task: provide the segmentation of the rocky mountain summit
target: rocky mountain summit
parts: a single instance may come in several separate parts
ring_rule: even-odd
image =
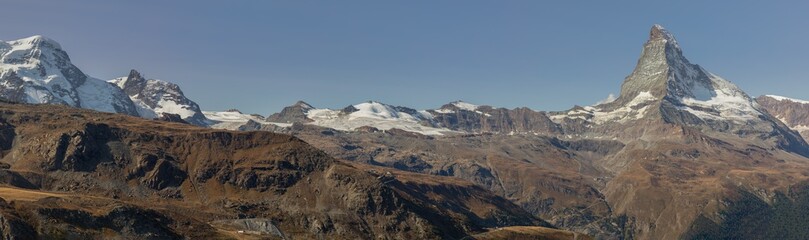
[[[132,69],[128,76],[114,79],[109,81],[123,90],[135,104],[137,108],[139,116],[145,118],[149,119],[161,117],[163,113],[176,114],[180,116],[186,122],[201,126],[206,126],[207,120],[197,104],[185,96],[179,86],[173,83],[155,79],[146,79],[142,77],[140,73]]]

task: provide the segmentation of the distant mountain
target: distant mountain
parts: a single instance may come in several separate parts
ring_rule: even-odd
[[[283,123],[306,122],[312,121],[307,118],[307,113],[311,110],[315,108],[308,103],[301,101],[299,101],[294,104],[290,106],[284,108],[281,112],[272,114],[268,118],[267,116],[267,121],[274,122]]]
[[[146,79],[133,69],[128,76],[114,79],[108,82],[88,76],[71,63],[68,55],[56,41],[40,36],[34,36],[14,41],[0,41],[0,92],[0,97],[16,102],[33,103],[59,104],[107,112],[119,113],[151,119],[164,117],[163,113],[179,115],[182,120],[192,124],[204,126],[208,124],[207,120],[197,104],[185,97],[177,84],[154,79]]]
[[[298,123],[324,127],[344,131],[352,131],[366,127],[370,127],[382,130],[396,129],[426,135],[452,135],[472,133],[536,134],[560,133],[560,128],[552,122],[545,112],[540,112],[525,108],[509,109],[475,105],[461,101],[456,101],[445,105],[438,109],[416,110],[411,108],[386,104],[374,101],[350,105],[342,109],[318,109],[302,100],[292,105],[284,108],[281,112],[272,114],[268,117],[261,120],[267,124],[282,125],[294,123]],[[240,125],[236,124],[221,125],[211,125],[216,128],[238,129]],[[208,112],[208,117],[215,120],[217,115],[227,115],[227,113]],[[240,123],[247,123],[247,119],[241,119]]]
[[[805,140],[809,141],[809,101],[789,98],[775,95],[765,95],[755,98],[757,102],[772,115],[780,120],[788,126],[802,135]]]
[[[488,106],[480,106],[460,101],[456,101],[443,105],[441,108],[427,111],[432,117],[432,125],[441,126],[456,131],[474,133],[528,134],[557,134],[561,132],[557,124],[553,123],[545,112],[540,112],[525,108],[507,109]]]
[[[144,79],[141,74],[135,70],[131,70],[128,76],[114,79],[109,81],[123,90],[135,104],[139,116],[149,119],[161,117],[163,113],[177,114],[184,120],[189,123],[202,126],[206,126],[208,122],[197,103],[187,98],[183,93],[179,86],[173,83],[155,79]]]
[[[85,74],[79,68],[72,64],[68,55],[57,42],[42,36],[31,37],[8,42],[0,41],[0,97],[16,102],[33,103],[61,104],[107,112],[120,113],[138,116],[137,108],[122,90],[113,85]]]
[[[273,114],[265,119],[256,119],[252,117],[245,117],[236,122],[247,123],[248,120],[281,126],[289,126],[293,123],[298,123],[330,128],[343,131],[352,131],[364,127],[372,127],[383,130],[397,129],[427,135],[442,135],[453,132],[453,130],[432,124],[432,115],[426,111],[419,111],[404,107],[395,106],[373,101],[351,105],[339,110],[315,108],[302,100],[292,105],[284,108],[281,112]],[[231,114],[220,112],[209,112],[205,114],[210,118],[222,122],[234,122],[226,119]],[[220,125],[211,126],[237,130],[241,125],[236,124]]]
[[[217,129],[240,130],[260,130],[262,125],[266,128],[275,129],[292,126],[292,123],[268,122],[263,116],[256,114],[247,114],[243,113],[237,109],[231,109],[229,110],[219,112],[215,111],[203,111],[203,113],[209,121],[207,126]]]
[[[627,128],[627,126],[666,124],[693,127],[707,134],[730,134],[740,137],[754,137],[759,140],[772,141],[780,148],[809,156],[806,142],[775,118],[770,115],[750,97],[735,85],[695,64],[690,63],[683,55],[680,47],[675,38],[659,25],[655,25],[651,31],[635,70],[624,80],[620,96],[614,101],[593,106],[574,108],[566,112],[554,113],[551,117],[571,134],[596,134],[607,131],[620,132],[619,137],[634,138],[653,132],[648,129],[644,132],[638,132],[639,128]]]

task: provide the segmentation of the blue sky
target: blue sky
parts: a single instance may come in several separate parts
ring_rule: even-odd
[[[75,64],[91,76],[107,79],[124,75],[133,68],[150,77],[178,83],[187,95],[206,109],[219,110],[231,108],[266,115],[302,99],[317,107],[341,108],[350,104],[371,100],[423,109],[434,108],[454,100],[512,108],[524,106],[539,110],[564,110],[576,105],[590,105],[618,91],[623,78],[632,71],[651,26],[658,22],[675,35],[689,60],[735,83],[752,95],[775,94],[809,100],[809,1],[400,1],[65,1],[5,0],[2,11],[4,23],[0,31],[0,39],[9,40],[40,34],[60,42]]]

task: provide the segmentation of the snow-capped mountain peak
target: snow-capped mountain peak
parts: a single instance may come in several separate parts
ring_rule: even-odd
[[[178,114],[184,120],[190,123],[198,125],[206,125],[206,119],[199,107],[196,103],[187,98],[177,84],[155,79],[146,79],[137,71],[132,69],[127,77],[122,77],[110,80],[109,81],[122,89],[130,97],[137,107],[140,116],[146,118],[155,118],[160,116],[164,113]]]
[[[679,47],[676,40],[674,36],[661,25],[659,24],[654,24],[650,32],[650,41],[661,40],[673,45],[674,46]]]
[[[465,102],[459,100],[459,101],[452,102],[451,104],[459,108],[460,109],[470,111],[475,111],[481,106]]]
[[[694,122],[683,115],[674,113],[671,111],[683,111],[703,121],[728,121],[742,124],[748,121],[757,121],[764,113],[753,99],[732,83],[706,70],[700,66],[689,62],[684,56],[680,47],[673,35],[660,25],[654,25],[650,32],[649,40],[644,44],[642,52],[635,69],[624,81],[618,98],[613,101],[572,110],[563,114],[557,114],[551,118],[560,123],[564,118],[585,119],[594,123],[623,122],[642,118],[650,114],[671,122]]]
[[[97,110],[101,111],[122,113],[132,115],[137,115],[136,108],[129,98],[118,88],[101,80],[89,77],[71,63],[69,56],[56,41],[42,36],[35,36],[12,41],[0,41],[0,84],[0,97],[19,102],[60,104]]]

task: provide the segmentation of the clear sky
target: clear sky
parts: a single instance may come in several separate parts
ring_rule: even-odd
[[[454,100],[511,108],[525,106],[538,110],[564,110],[576,105],[590,105],[618,91],[623,78],[631,72],[652,25],[660,23],[676,36],[688,59],[735,83],[752,95],[775,94],[809,100],[809,1],[425,1],[125,1],[121,0],[69,1],[5,0],[2,4],[0,39],[9,40],[40,34],[60,42],[75,64],[91,76],[108,79],[124,75],[133,67],[149,77],[178,83],[186,94],[207,110],[238,108],[246,112],[268,115],[301,99],[317,107],[341,108],[350,104],[371,100],[421,109],[435,108]]]

